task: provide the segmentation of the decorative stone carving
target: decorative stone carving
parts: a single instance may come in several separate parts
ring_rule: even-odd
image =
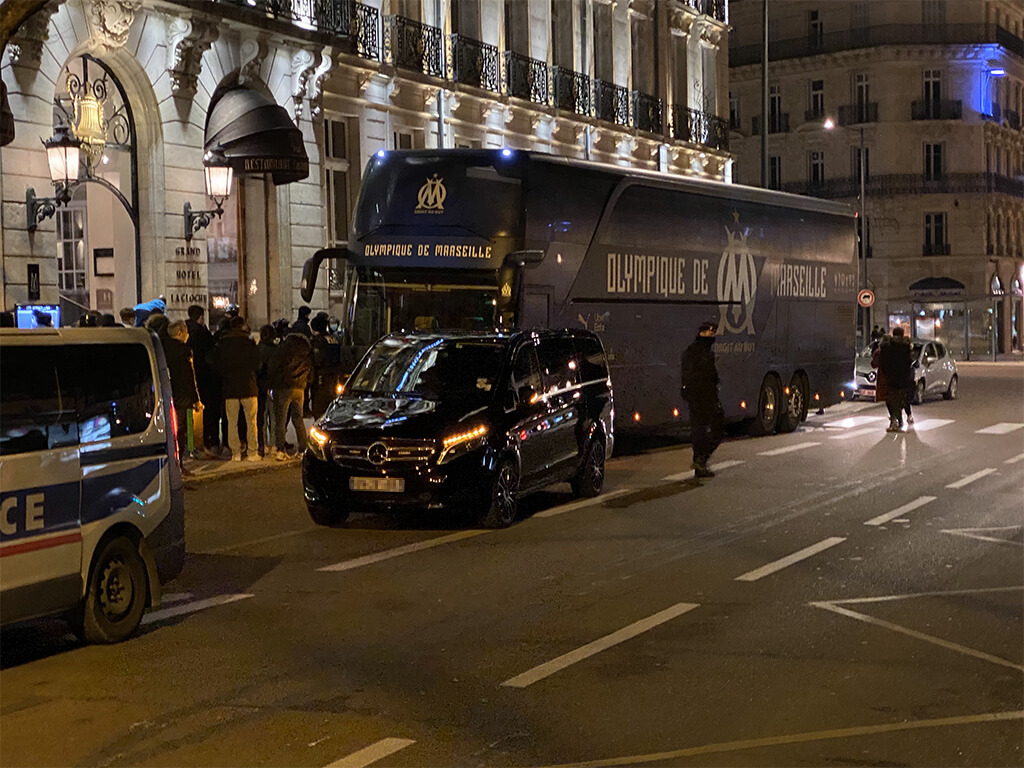
[[[309,100],[311,118],[320,115],[322,111],[323,91],[323,82],[332,67],[333,61],[330,55],[326,54],[326,48],[321,54],[321,60],[310,78],[307,85],[307,97]]]
[[[637,140],[635,136],[629,134],[625,134],[617,138],[615,142],[616,150],[619,154],[626,155],[632,154],[635,150],[637,145]]]
[[[168,40],[167,49],[168,55],[167,70],[170,76],[172,93],[177,97],[192,99],[196,94],[198,78],[202,68],[202,57],[219,35],[216,25],[201,20],[172,17],[168,24]]]
[[[240,56],[241,64],[239,74],[239,82],[242,86],[253,82],[263,82],[260,76],[260,71],[268,53],[268,46],[265,39],[248,38],[242,41],[240,49]]]
[[[445,102],[448,104],[449,114],[452,114],[460,107],[462,96],[459,92],[448,90],[444,90],[444,96]]]
[[[308,83],[319,65],[323,54],[308,51],[303,49],[298,51],[292,56],[291,65],[292,86],[291,91],[292,115],[293,119],[298,121],[302,113],[302,104],[307,92]]]
[[[357,73],[357,85],[358,93],[361,98],[365,98],[368,90],[373,81],[374,72],[369,71],[365,72]]]
[[[693,13],[683,9],[682,7],[673,6],[670,11],[669,18],[669,26],[671,34],[678,36],[685,36],[689,34],[692,26],[696,18]]]
[[[482,115],[485,120],[489,118],[493,115],[499,120],[503,121],[506,126],[513,120],[513,110],[509,107],[499,102],[490,102],[482,108]]]
[[[718,48],[721,41],[722,30],[716,25],[705,19],[698,19],[693,22],[692,29],[692,34],[698,38],[703,46],[713,48]]]
[[[628,7],[630,17],[637,18],[645,20],[649,20],[653,18],[655,6],[654,0],[629,0]]]
[[[441,89],[433,88],[426,88],[420,93],[423,103],[423,110],[432,113],[436,112],[437,96]],[[450,92],[445,91],[443,95],[447,98]]]
[[[58,11],[64,0],[48,3],[28,17],[18,28],[17,32],[8,40],[8,47],[11,64],[37,71],[41,61],[43,48],[49,37],[49,26],[52,16]]]
[[[141,0],[92,0],[89,4],[90,15],[94,23],[94,35],[106,49],[114,49],[123,47],[129,35],[136,11],[141,7]]]

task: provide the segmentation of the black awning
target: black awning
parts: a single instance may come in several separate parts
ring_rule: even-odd
[[[5,146],[13,141],[15,134],[15,127],[14,118],[9,106],[7,94],[7,89],[6,84],[0,81],[0,146]]]
[[[235,86],[215,92],[207,114],[204,147],[207,151],[220,147],[237,175],[271,174],[275,184],[289,183],[306,178],[309,174],[309,165],[301,133],[292,121],[285,109],[264,94],[243,86]]]

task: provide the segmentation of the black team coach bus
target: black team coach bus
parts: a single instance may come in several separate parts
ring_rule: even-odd
[[[302,295],[309,302],[322,261],[330,259],[332,312],[341,317],[352,364],[381,335],[400,330],[586,327],[600,336],[608,355],[616,403],[615,429],[668,431],[687,422],[688,413],[680,392],[679,358],[703,321],[717,321],[716,355],[721,382],[721,398],[728,422],[748,421],[754,434],[794,430],[812,407],[826,407],[842,397],[855,355],[857,274],[855,217],[845,205],[765,190],[563,158],[526,150],[468,150],[380,151],[367,163],[347,249],[322,249],[304,265]]]

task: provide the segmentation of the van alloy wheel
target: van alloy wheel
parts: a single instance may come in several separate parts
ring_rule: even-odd
[[[513,523],[518,513],[518,497],[519,479],[516,466],[512,460],[506,458],[500,464],[493,483],[489,506],[481,521],[482,525],[489,528],[496,528],[507,527]]]
[[[583,464],[579,472],[571,481],[574,496],[591,498],[599,495],[602,491],[605,473],[605,450],[603,438],[599,435],[595,435],[589,442]]]
[[[945,400],[953,400],[957,398],[958,392],[958,377],[955,373],[951,378],[948,386],[946,392],[942,393]]]

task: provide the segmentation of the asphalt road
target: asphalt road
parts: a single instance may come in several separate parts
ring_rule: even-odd
[[[605,496],[579,504],[559,485],[525,502],[523,518],[509,530],[481,531],[444,516],[356,517],[334,530],[313,526],[302,505],[297,467],[284,467],[198,485],[188,495],[186,568],[137,637],[118,646],[81,647],[58,621],[6,629],[0,647],[0,760],[4,766],[86,765],[237,766],[713,765],[718,766],[1021,766],[1024,754],[1024,366],[963,364],[960,400],[931,400],[916,409],[915,430],[889,435],[882,405],[845,403],[789,435],[727,441],[714,456],[715,479],[692,480],[687,446],[649,450],[610,461]]]

